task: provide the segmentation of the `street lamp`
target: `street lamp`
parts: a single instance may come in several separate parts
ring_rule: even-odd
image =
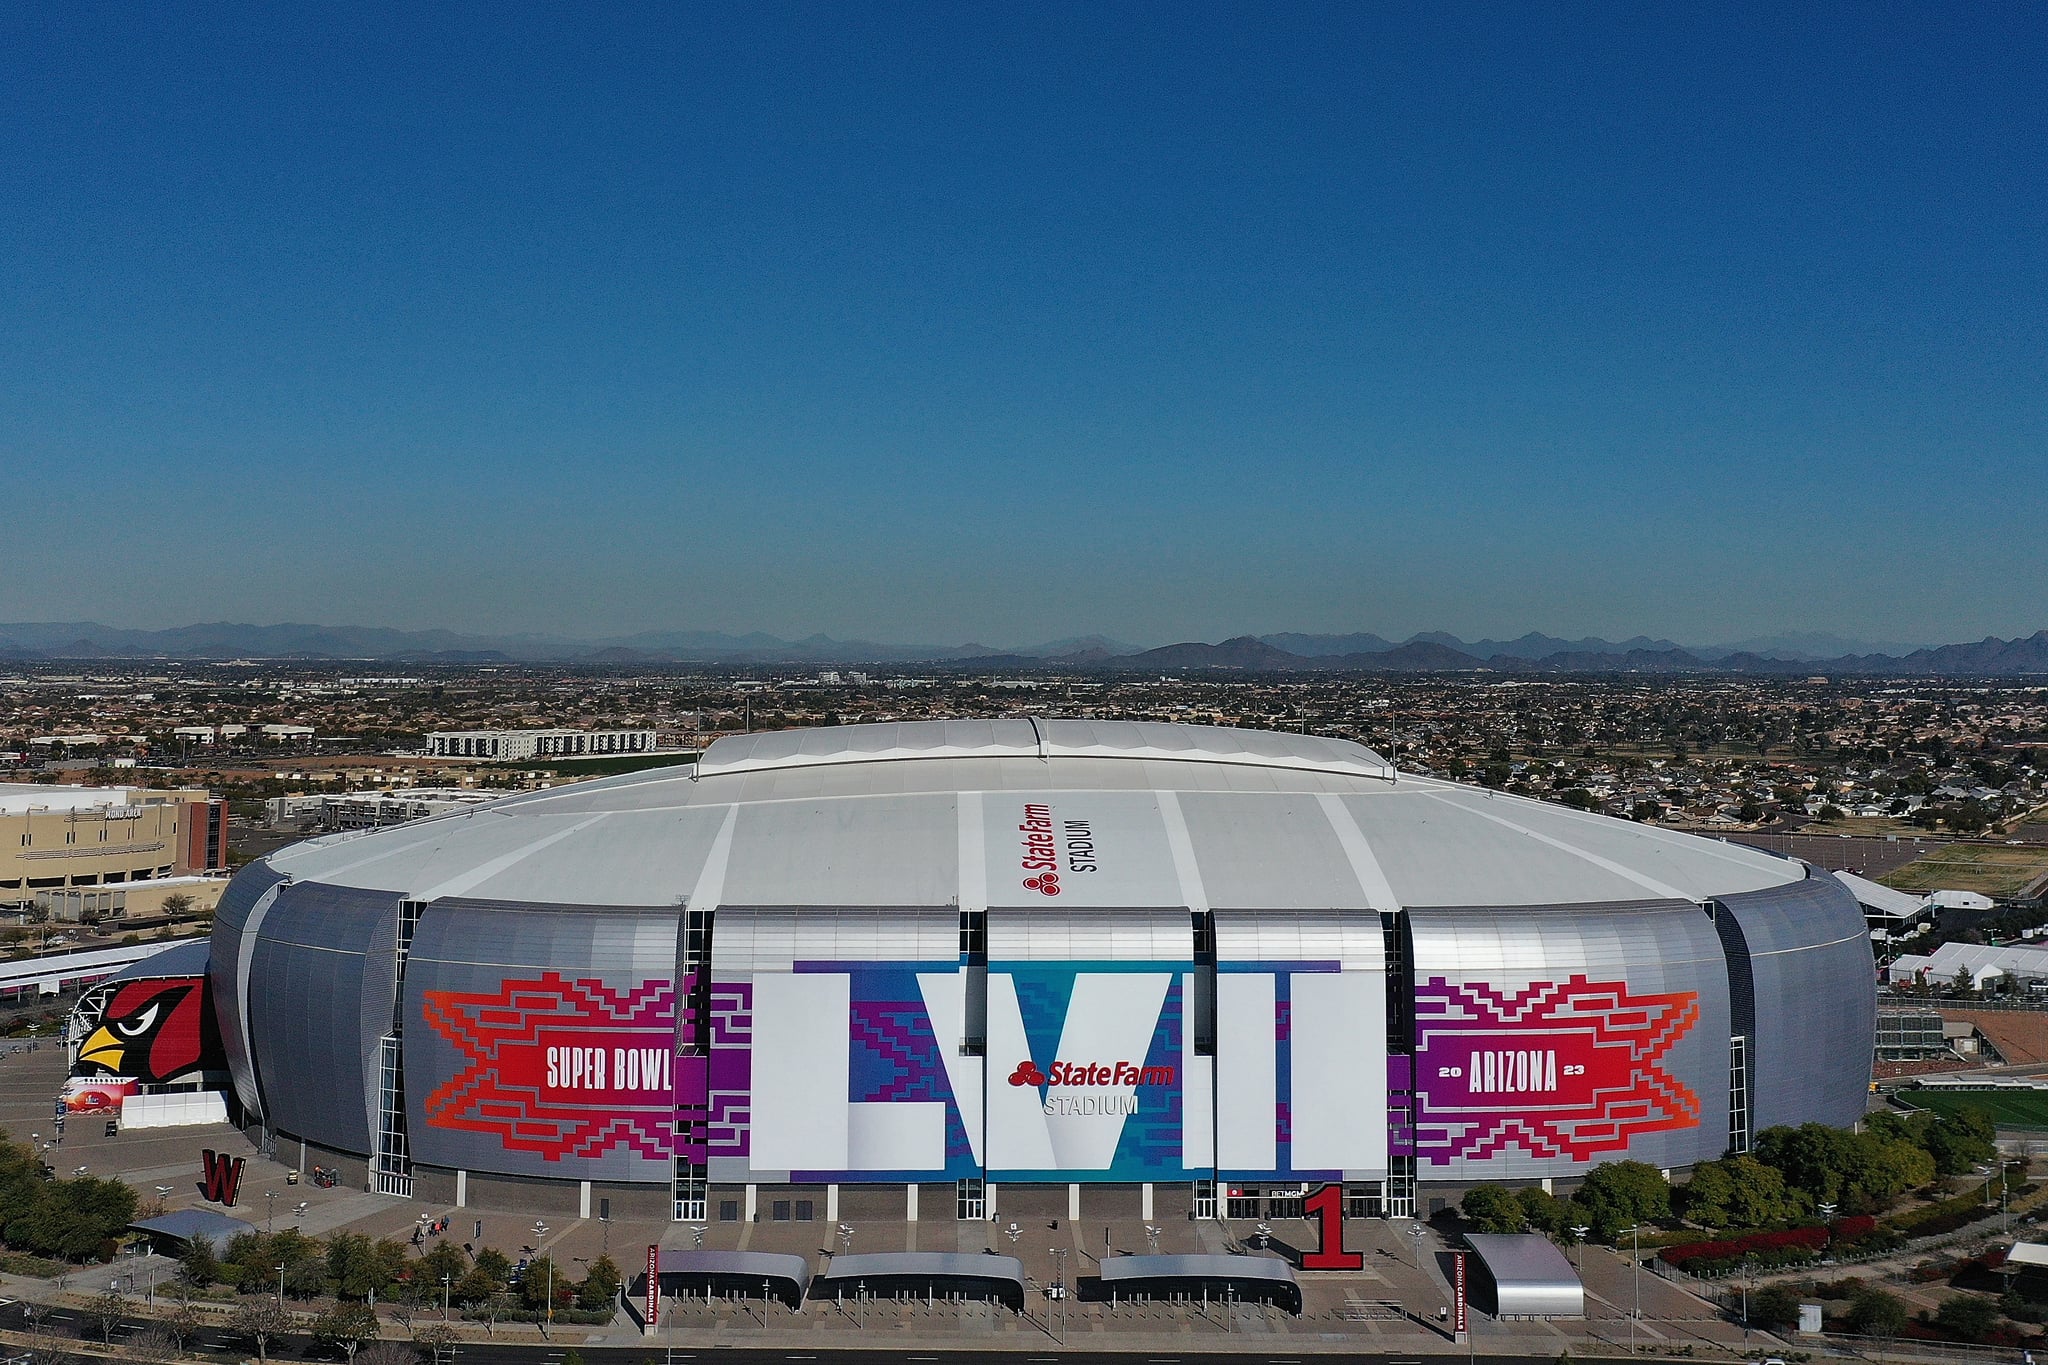
[[[1639,1233],[1641,1224],[1636,1224],[1625,1230],[1632,1236],[1633,1286],[1634,1303],[1630,1324],[1631,1329],[1630,1348],[1632,1358],[1636,1351],[1636,1337],[1637,1323],[1640,1317],[1640,1271],[1641,1267]]]
[[[277,1268],[279,1278],[278,1285],[278,1305],[282,1311],[283,1304],[285,1264],[280,1263]]]
[[[1749,1296],[1756,1283],[1756,1264],[1753,1256],[1744,1256],[1741,1268],[1747,1277],[1740,1282],[1741,1302],[1741,1321],[1746,1342],[1750,1324],[1749,1311]]]
[[[1420,1223],[1413,1223],[1407,1230],[1409,1236],[1413,1239],[1413,1243],[1416,1266],[1419,1272],[1423,1269],[1421,1242],[1426,1233]]]
[[[441,1277],[444,1290],[443,1321],[447,1320],[449,1312],[449,1305],[452,1277],[445,1272]]]

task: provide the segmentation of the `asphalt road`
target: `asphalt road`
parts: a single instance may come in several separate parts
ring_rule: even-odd
[[[1239,1351],[1204,1350],[1182,1354],[1152,1350],[1067,1350],[1049,1345],[1043,1350],[923,1350],[907,1342],[879,1348],[670,1346],[654,1342],[624,1346],[503,1344],[465,1340],[455,1348],[455,1365],[557,1365],[572,1348],[587,1365],[678,1365],[699,1360],[769,1365],[828,1360],[835,1365],[983,1365],[991,1359],[1015,1360],[1021,1365],[1132,1365],[1199,1365],[1203,1362],[1239,1361],[1257,1365],[1299,1365],[1332,1360],[1381,1362],[1385,1365],[1424,1365],[1431,1360],[1455,1360],[1441,1352],[1378,1353],[1289,1350],[1285,1342],[1264,1343]],[[80,1339],[63,1341],[63,1349],[73,1354],[92,1355],[99,1346],[96,1326],[76,1310],[53,1308],[43,1315],[43,1326]],[[187,1347],[200,1355],[236,1361],[255,1357],[251,1342],[216,1327],[203,1327]],[[305,1336],[272,1341],[269,1352],[271,1360],[342,1360],[340,1353],[320,1353]],[[1554,1365],[1554,1352],[1487,1355],[1485,1359],[1504,1365]],[[29,1327],[23,1305],[6,1303],[0,1307],[0,1328],[23,1332]],[[131,1317],[114,1334],[115,1342],[148,1324]],[[0,1345],[0,1361],[12,1358],[17,1348]]]

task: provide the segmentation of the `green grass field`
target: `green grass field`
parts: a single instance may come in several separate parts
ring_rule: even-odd
[[[2048,873],[2048,848],[1976,844],[1950,844],[1879,877],[1879,881],[1900,891],[1921,892],[1943,889],[1973,891],[1992,896],[2014,896]]]
[[[2048,1091],[2014,1092],[1934,1092],[1923,1089],[1908,1088],[1899,1092],[1898,1098],[1907,1104],[1939,1113],[1950,1114],[1965,1108],[1975,1108],[1990,1114],[1997,1127],[2048,1131]]]

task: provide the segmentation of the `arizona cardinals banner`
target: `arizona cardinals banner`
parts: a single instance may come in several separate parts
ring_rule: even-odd
[[[1453,1287],[1454,1293],[1453,1328],[1455,1336],[1462,1337],[1468,1332],[1468,1310],[1467,1251],[1453,1252]]]

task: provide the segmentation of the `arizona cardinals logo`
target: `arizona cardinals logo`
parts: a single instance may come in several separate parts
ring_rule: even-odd
[[[116,990],[106,1002],[99,1027],[81,1043],[78,1059],[78,1073],[129,1076],[145,1082],[163,1082],[201,1068],[208,1049],[212,1023],[202,982],[191,978],[134,981]]]

